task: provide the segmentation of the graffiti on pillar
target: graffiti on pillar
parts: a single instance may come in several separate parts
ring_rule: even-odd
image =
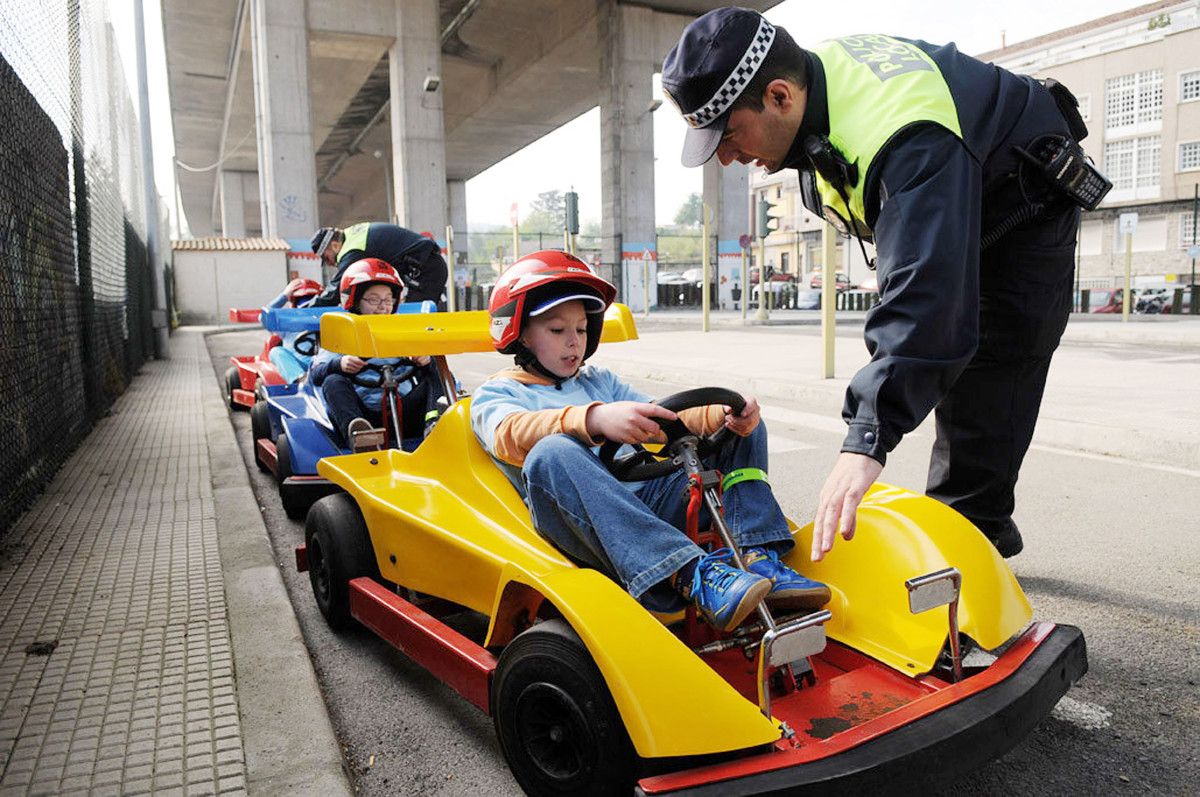
[[[278,202],[283,215],[283,220],[298,222],[305,222],[308,220],[306,211],[301,205],[300,199],[295,195],[287,195]]]

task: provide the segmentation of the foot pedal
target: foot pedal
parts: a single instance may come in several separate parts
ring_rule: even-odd
[[[386,430],[382,428],[372,428],[365,430],[352,432],[351,449],[353,453],[359,453],[369,451],[376,451],[381,450],[386,440]]]
[[[824,625],[833,615],[829,610],[823,610],[779,625],[765,632],[762,639],[758,660],[758,677],[760,706],[765,716],[770,717],[770,693],[769,676],[774,669],[821,653],[826,648],[826,637]]]

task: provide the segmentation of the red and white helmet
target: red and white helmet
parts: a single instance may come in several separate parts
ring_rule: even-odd
[[[363,291],[374,284],[385,284],[392,287],[394,299],[397,304],[402,300],[405,289],[397,271],[385,261],[377,258],[364,258],[347,267],[341,278],[339,286],[341,305],[345,310],[353,312]]]
[[[290,304],[294,307],[298,306],[300,303],[318,295],[321,291],[321,285],[314,280],[305,278],[293,279],[285,288],[285,294]]]
[[[583,300],[588,316],[588,334],[584,360],[591,356],[598,346],[603,324],[603,314],[616,297],[616,287],[598,276],[588,264],[571,254],[557,250],[543,250],[526,256],[518,260],[500,276],[490,296],[488,312],[491,317],[491,334],[494,347],[503,354],[517,354],[523,324],[530,315],[536,315],[566,301]]]

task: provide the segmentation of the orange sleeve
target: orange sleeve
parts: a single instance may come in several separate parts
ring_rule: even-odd
[[[711,434],[721,428],[724,424],[725,412],[723,406],[713,404],[684,410],[678,413],[680,419],[692,433],[702,437]]]
[[[589,446],[599,445],[586,432],[586,418],[588,409],[603,402],[592,402],[592,404],[525,412],[514,412],[503,418],[496,428],[494,435],[493,448],[495,456],[505,462],[518,467],[522,466],[529,452],[538,441],[550,435],[564,433],[572,436]]]

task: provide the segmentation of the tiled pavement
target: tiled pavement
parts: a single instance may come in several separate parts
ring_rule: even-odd
[[[186,330],[171,338],[171,360],[148,363],[35,504],[0,541],[0,794],[56,794],[80,791],[120,794],[172,791],[189,794],[245,794],[248,782],[244,711],[240,712],[230,615],[220,554],[206,415],[211,422],[218,397],[201,334]],[[270,755],[291,755],[273,730],[264,769],[271,769]],[[252,670],[254,659],[238,657],[237,667]],[[312,669],[295,633],[303,665]]]

